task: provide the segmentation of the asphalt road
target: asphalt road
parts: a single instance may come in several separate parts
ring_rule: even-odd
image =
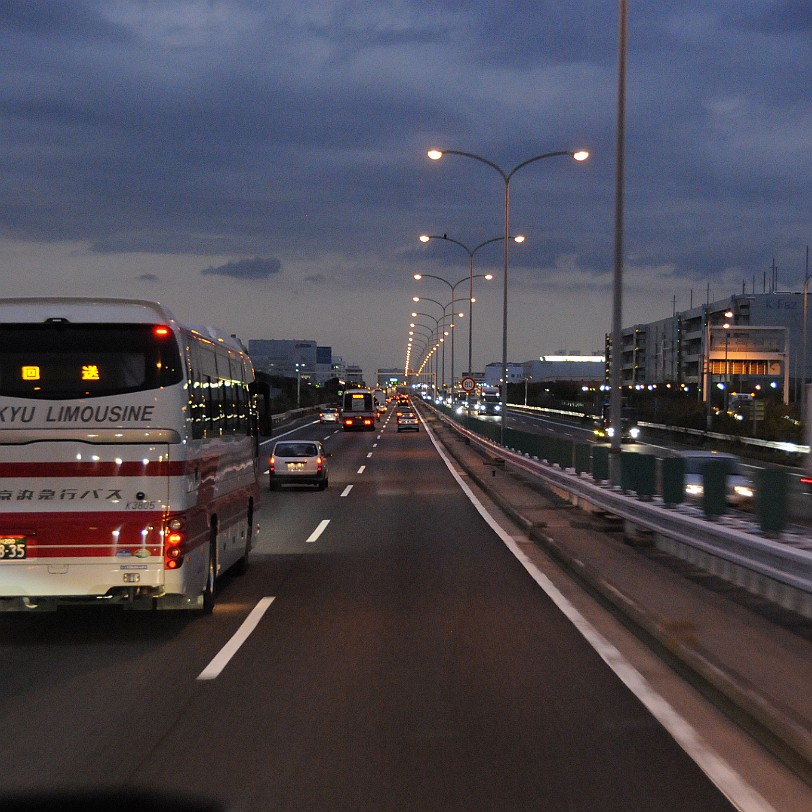
[[[329,490],[293,489],[263,494],[260,537],[246,575],[222,578],[217,606],[211,616],[119,612],[112,609],[73,609],[49,615],[0,615],[0,791],[95,787],[163,789],[198,794],[236,810],[698,810],[733,808],[560,612],[472,506],[423,432],[397,434],[393,420],[379,432],[347,434],[319,424],[304,426],[298,435],[325,439],[331,456]],[[214,677],[199,679],[262,599],[264,615]]]

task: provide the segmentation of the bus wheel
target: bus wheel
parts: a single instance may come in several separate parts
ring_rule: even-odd
[[[208,566],[205,585],[202,595],[202,610],[204,614],[212,614],[216,600],[217,555],[217,534],[216,527],[212,527],[212,536],[209,547],[209,555]]]

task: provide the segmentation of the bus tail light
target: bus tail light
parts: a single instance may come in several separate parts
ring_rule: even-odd
[[[186,535],[183,520],[178,517],[173,517],[166,522],[164,530],[164,563],[165,569],[176,569],[180,567],[183,562],[183,545],[186,539]]]

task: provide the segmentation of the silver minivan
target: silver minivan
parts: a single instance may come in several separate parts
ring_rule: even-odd
[[[329,483],[329,476],[327,460],[330,455],[326,452],[322,443],[316,440],[280,440],[274,445],[269,464],[269,480],[270,490],[279,490],[283,484],[312,484],[323,490],[327,488]]]

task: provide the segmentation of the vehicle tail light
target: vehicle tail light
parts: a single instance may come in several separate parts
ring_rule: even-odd
[[[344,420],[344,425],[349,426],[353,425],[353,420],[350,418],[348,418]]]
[[[373,425],[373,423],[372,419],[368,418],[366,418],[363,420],[363,424],[368,426],[369,425]]]
[[[176,569],[180,567],[183,562],[183,545],[186,540],[186,534],[183,520],[179,517],[173,517],[166,521],[164,529],[164,563],[165,569]]]
[[[316,458],[317,472],[321,472],[323,469],[323,459],[320,455]]]
[[[269,464],[269,469],[270,473],[274,473],[275,471],[275,458],[273,455],[270,457]]]

